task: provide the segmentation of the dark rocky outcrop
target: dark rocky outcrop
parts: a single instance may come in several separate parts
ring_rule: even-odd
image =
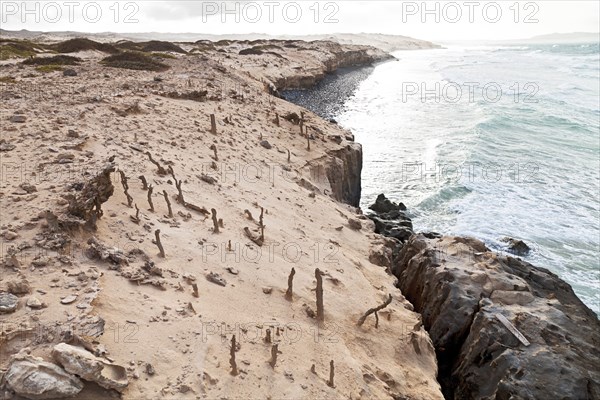
[[[375,224],[375,232],[397,240],[402,243],[406,242],[413,234],[413,227],[411,219],[405,214],[406,206],[402,203],[397,204],[387,199],[384,194],[380,194],[373,205],[368,207],[376,213],[367,215]]]
[[[337,200],[358,207],[360,202],[361,192],[362,150],[362,145],[355,143],[350,143],[338,150],[333,150],[328,152],[330,159],[326,167],[326,175],[332,190],[332,196]]]
[[[406,211],[406,206],[402,203],[397,204],[388,199],[384,194],[379,194],[374,204],[373,204],[368,208],[379,214],[384,213],[388,213],[394,211]]]
[[[516,255],[520,256],[524,256],[530,253],[531,249],[526,243],[521,240],[505,237],[500,241],[507,243],[508,247],[508,251]]]
[[[322,66],[317,69],[298,70],[292,74],[281,74],[277,76],[268,77],[278,91],[290,89],[304,89],[312,87],[324,78],[326,74],[331,73],[341,68],[350,67],[357,67],[371,65],[375,63],[394,59],[393,56],[381,50],[371,46],[363,46],[355,45],[351,46],[343,45],[330,41],[319,41],[314,43],[319,45],[318,52],[310,53],[319,58],[321,62]],[[307,52],[317,49],[307,48],[302,49]]]
[[[406,206],[402,203],[397,204],[388,199],[384,194],[380,194],[377,198],[375,203],[368,207],[375,213],[367,214],[367,217],[373,221],[375,225],[375,232],[384,236],[383,245],[376,249],[371,250],[369,257],[369,261],[374,264],[384,267],[390,271],[392,266],[396,264],[399,254],[404,244],[414,233],[411,219],[405,214]]]
[[[440,369],[439,380],[448,399],[600,399],[600,323],[596,315],[578,299],[570,286],[548,270],[536,267],[516,258],[496,255],[478,240],[458,237],[427,238],[422,235],[415,235],[404,245],[392,270],[399,280],[398,286],[422,317],[436,349]],[[531,344],[525,345],[501,322],[498,315],[504,316]]]

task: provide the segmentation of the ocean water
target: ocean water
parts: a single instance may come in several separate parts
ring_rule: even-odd
[[[379,65],[331,117],[353,132],[364,151],[362,208],[366,209],[381,192],[394,200],[404,202],[412,214],[415,229],[476,237],[500,252],[504,247],[500,239],[507,236],[524,240],[533,250],[524,260],[552,271],[571,284],[578,295],[591,309],[600,314],[600,63],[598,43],[496,47],[451,47],[447,49],[393,53],[400,60]]]

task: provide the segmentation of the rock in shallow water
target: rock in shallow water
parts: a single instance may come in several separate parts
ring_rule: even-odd
[[[385,194],[380,194],[373,205],[369,206],[369,210],[370,209],[377,213],[388,213],[392,211],[404,211],[408,208],[402,203],[397,204],[393,202],[386,198]]]
[[[375,223],[375,232],[385,236],[393,238],[403,243],[407,241],[413,234],[413,227],[411,219],[405,213],[406,207],[401,203],[397,204],[392,202],[381,193],[374,204],[368,207],[376,213],[367,216]]]
[[[526,243],[521,240],[505,237],[501,241],[508,244],[508,251],[516,255],[520,256],[524,256],[528,255],[531,249]]]

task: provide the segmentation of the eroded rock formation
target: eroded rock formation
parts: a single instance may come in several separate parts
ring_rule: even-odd
[[[456,237],[429,239],[422,235],[414,235],[399,253],[399,260],[392,270],[399,280],[398,286],[406,297],[422,315],[424,325],[435,345],[440,368],[439,379],[445,391],[446,398],[463,399],[549,399],[553,398],[584,399],[600,398],[600,350],[600,323],[596,315],[578,299],[570,286],[548,270],[536,267],[516,258],[496,255],[478,240]],[[527,347],[499,320],[498,315],[505,316],[530,343]]]
[[[76,396],[84,387],[83,382],[78,378],[69,374],[64,370],[55,364],[47,362],[40,358],[25,354],[15,356],[4,376],[2,381],[5,388],[10,392],[15,393],[25,398],[37,400],[62,398]]]
[[[311,54],[320,61],[320,67],[307,69],[303,68],[296,69],[293,73],[282,73],[277,76],[267,76],[276,90],[295,89],[307,88],[311,87],[324,78],[326,74],[336,71],[338,68],[359,66],[363,66],[395,58],[383,51],[371,46],[350,46],[328,41],[313,42],[319,46],[319,53],[313,52],[314,48],[306,48],[307,54]]]
[[[333,197],[337,200],[358,207],[360,202],[361,192],[362,150],[362,145],[355,143],[348,143],[346,146],[338,150],[330,151],[328,154],[332,157],[326,167],[326,174],[332,190]]]

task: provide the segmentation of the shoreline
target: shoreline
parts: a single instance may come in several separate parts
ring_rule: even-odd
[[[448,362],[438,362],[440,343],[447,343],[447,351],[469,353],[461,358],[458,379],[477,372],[477,354],[493,359],[482,370],[508,371],[521,381],[523,369],[513,371],[502,345],[513,347],[512,362],[519,362],[520,344],[487,315],[510,308],[509,317],[533,344],[527,351],[548,351],[548,365],[565,365],[564,357],[576,358],[578,369],[589,356],[557,351],[572,336],[585,349],[599,333],[568,290],[567,285],[543,271],[531,278],[526,274],[537,269],[489,254],[480,244],[463,239],[408,237],[400,250],[397,241],[375,233],[378,225],[358,211],[362,150],[350,132],[288,102],[268,95],[269,89],[309,84],[345,63],[376,61],[383,53],[378,49],[323,42],[276,41],[251,44],[231,42],[196,54],[172,54],[162,60],[170,68],[159,73],[107,67],[98,51],[75,53],[83,59],[70,77],[62,71],[36,73],[34,67],[2,66],[2,77],[12,77],[4,94],[8,128],[2,144],[3,163],[37,159],[36,167],[8,176],[0,192],[1,209],[11,210],[13,221],[3,222],[2,238],[16,249],[3,259],[2,304],[15,307],[0,316],[1,335],[0,398],[27,390],[17,374],[29,368],[52,368],[69,390],[79,390],[90,398],[106,398],[103,387],[75,380],[59,361],[62,342],[93,351],[95,361],[120,367],[121,379],[109,383],[92,374],[84,376],[122,392],[125,399],[156,396],[263,397],[267,394],[276,398],[319,397],[376,398],[400,396],[422,399],[443,399],[436,373],[446,379]],[[465,263],[465,254],[484,258],[487,265],[500,271],[505,263],[520,270],[519,291],[511,290],[509,277],[492,275],[489,280],[472,278],[473,263]],[[592,375],[585,386],[567,374],[555,390],[580,395],[569,382],[595,394],[597,377]],[[70,334],[26,336],[33,322],[45,326],[75,326]],[[495,299],[482,305],[476,295],[459,293],[451,305],[438,295],[463,289],[459,282]],[[447,245],[447,260],[460,272],[446,272],[435,258],[436,240]],[[531,303],[553,313],[541,332],[531,330],[539,313],[524,306]],[[357,327],[358,319],[391,295],[392,301],[378,316]],[[481,390],[515,393],[522,389],[493,381]],[[52,96],[31,98],[29,89],[52,85]],[[535,383],[542,371],[525,367],[525,381]],[[452,308],[463,300],[474,311],[466,317]],[[330,362],[335,362],[336,384],[327,385]],[[473,336],[499,338],[500,344],[478,342]],[[576,332],[567,312],[586,326]],[[554,284],[559,290],[555,300],[546,291]],[[63,172],[49,179],[43,168]],[[448,328],[461,332],[445,342]],[[319,287],[324,296],[324,310],[319,311]],[[258,45],[276,54],[255,54]],[[32,354],[16,353],[27,346]],[[107,90],[97,93],[90,85]],[[78,165],[80,173],[68,174]]]
[[[588,376],[587,371],[600,358],[582,355],[575,361],[566,359],[567,355],[554,353],[545,364],[553,364],[552,358],[561,358],[560,364],[573,363],[569,369],[579,371],[569,378],[553,378],[541,388],[519,388],[518,378],[511,377],[509,371],[522,369],[522,364],[532,362],[540,345],[549,345],[548,340],[538,342],[536,350],[528,350],[516,360],[504,362],[504,377],[515,381],[509,384],[495,380],[481,384],[489,377],[486,364],[475,368],[470,365],[473,359],[487,358],[488,347],[494,347],[499,342],[482,344],[477,338],[485,332],[498,329],[493,327],[499,320],[497,315],[518,316],[517,333],[533,338],[556,329],[576,335],[582,347],[588,347],[587,355],[593,353],[590,343],[599,339],[595,332],[600,330],[599,316],[575,294],[570,284],[546,269],[535,266],[517,257],[531,250],[521,241],[507,238],[507,246],[500,251],[491,250],[479,239],[432,233],[417,233],[413,231],[412,223],[403,204],[397,205],[381,195],[371,207],[375,211],[368,214],[375,223],[375,232],[396,241],[372,257],[376,264],[389,268],[399,280],[398,286],[424,318],[426,329],[432,336],[440,368],[439,380],[446,398],[455,398],[487,396],[491,393],[540,398],[556,396],[560,392],[562,396],[581,398],[598,396],[600,390],[599,375]],[[492,288],[477,289],[479,283],[459,279],[460,274],[476,265],[476,272],[485,261],[495,265],[510,265],[508,269],[499,268],[498,277],[492,279]],[[474,309],[459,317],[447,306],[441,305],[437,292],[421,294],[415,288],[426,288],[431,285],[440,286],[451,291],[466,291],[469,295],[453,298],[452,305],[461,309]],[[569,313],[569,318],[540,328],[525,322],[527,318],[545,318],[555,312],[553,306]],[[427,268],[435,270],[451,260],[460,266],[453,272],[446,272],[454,283],[445,283],[446,277],[437,278]],[[557,296],[562,299],[541,312],[538,303]],[[582,390],[570,383],[587,377],[592,388]],[[522,278],[524,286],[514,289],[501,283]],[[477,306],[470,296],[479,290],[481,298],[492,299]],[[496,331],[514,346],[523,346],[511,332],[508,336]],[[326,118],[332,117],[317,106],[311,109]],[[494,366],[503,355],[497,354],[487,361]],[[310,95],[299,104],[312,104],[314,100]],[[570,320],[575,318],[579,319],[583,332]],[[428,266],[415,270],[414,262]],[[491,279],[484,274],[480,279]],[[562,345],[571,344],[570,339]],[[460,243],[467,245],[461,249]],[[539,280],[545,280],[541,286]],[[540,371],[540,377],[546,374]]]
[[[49,73],[23,63],[0,66],[3,89],[3,121],[2,164],[12,165],[31,160],[7,174],[0,189],[0,209],[12,219],[2,221],[2,242],[15,249],[3,257],[0,285],[0,341],[0,398],[28,392],[22,378],[31,370],[57,378],[60,386],[47,385],[44,390],[64,390],[97,400],[122,391],[123,399],[155,397],[272,398],[382,398],[401,395],[424,400],[443,398],[436,377],[435,351],[412,306],[394,286],[394,278],[368,260],[373,249],[383,246],[384,239],[373,233],[372,223],[343,202],[358,204],[360,149],[350,133],[295,105],[268,95],[269,82],[297,82],[314,79],[338,63],[369,58],[364,49],[325,42],[278,42],[183,45],[187,54],[168,52],[151,57],[170,67],[163,71],[128,70],[105,65],[106,54],[92,49],[69,54],[82,60]],[[62,355],[75,351],[60,344],[69,344],[101,364],[113,363],[121,378],[111,384],[92,374],[67,372]],[[368,309],[381,303],[391,293],[393,302],[380,312],[377,328],[372,315],[360,327],[356,324]],[[322,278],[324,323],[318,322],[317,276]],[[331,361],[335,362],[335,385],[327,385]],[[235,361],[238,374],[233,375],[231,343],[235,334]],[[292,300],[285,298],[293,267]],[[249,54],[259,47],[276,54]],[[61,327],[73,327],[68,333],[56,332]]]

